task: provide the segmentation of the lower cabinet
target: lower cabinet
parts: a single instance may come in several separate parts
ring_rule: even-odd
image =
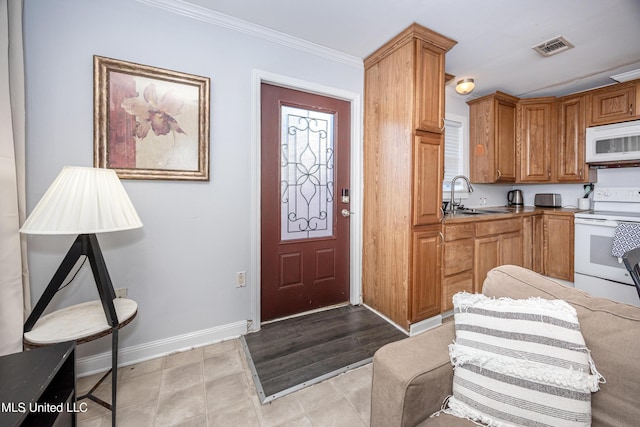
[[[523,267],[527,268],[534,271],[542,274],[544,273],[543,264],[543,215],[538,214],[529,216],[523,218]]]
[[[423,320],[441,313],[441,265],[442,235],[439,225],[424,228],[413,232],[413,257],[409,304],[409,321],[413,323]]]
[[[574,217],[573,213],[562,212],[560,213],[546,213],[543,215],[544,255],[543,266],[545,275],[563,280],[574,281]]]
[[[473,292],[474,237],[474,223],[462,223],[460,224],[445,224],[444,229],[444,238],[442,280],[442,312],[453,310],[452,298],[455,293],[464,291],[469,292]]]
[[[508,264],[518,265],[548,276],[573,282],[574,266],[574,217],[573,212],[546,210],[533,214],[505,219],[478,220],[471,222],[458,222],[443,224],[444,244],[442,249],[441,298],[441,311],[445,312],[453,309],[452,298],[455,293],[463,291],[480,294],[487,273],[496,266]],[[414,246],[415,253],[428,254],[430,249],[435,249],[436,243],[425,237],[421,250]],[[431,263],[423,267],[422,277],[428,277],[428,273],[435,265]],[[430,239],[436,239],[435,233]]]
[[[474,281],[473,286],[474,292],[480,293],[488,271],[497,266],[506,264],[523,265],[523,245],[522,222],[522,218],[514,218],[510,219],[486,221],[475,223],[474,260]]]

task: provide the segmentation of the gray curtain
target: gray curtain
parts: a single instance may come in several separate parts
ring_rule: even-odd
[[[26,217],[25,196],[25,104],[22,23],[23,0],[0,0],[0,108],[0,356],[22,351],[22,334],[24,321],[30,310],[30,292],[29,288],[25,238],[20,235],[19,229]]]

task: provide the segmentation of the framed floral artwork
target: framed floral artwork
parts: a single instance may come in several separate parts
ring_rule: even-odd
[[[196,180],[209,181],[209,78],[98,56],[94,56],[94,167],[114,169],[120,178],[137,179]]]

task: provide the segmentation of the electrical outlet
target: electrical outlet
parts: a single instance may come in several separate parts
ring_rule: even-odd
[[[236,273],[236,287],[238,288],[247,286],[246,285],[246,273],[245,271],[241,271]]]
[[[128,290],[127,288],[117,288],[119,289],[115,289],[115,292],[116,298],[127,298]]]

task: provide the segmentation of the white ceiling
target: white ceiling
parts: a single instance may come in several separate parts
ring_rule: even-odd
[[[566,94],[614,83],[610,76],[640,68],[640,0],[352,0],[176,0],[224,14],[363,59],[414,21],[457,41],[446,57],[446,71],[458,79],[472,77],[476,82],[473,98],[499,90],[522,97]],[[560,35],[564,37],[576,47],[546,59],[532,50],[533,46]]]

